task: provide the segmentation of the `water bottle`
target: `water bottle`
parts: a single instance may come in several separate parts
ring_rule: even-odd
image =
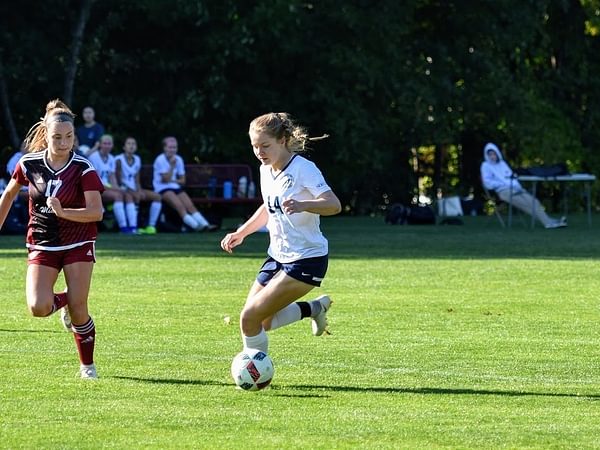
[[[232,198],[233,190],[233,184],[232,182],[228,180],[223,183],[223,197],[226,199],[230,199]]]
[[[249,183],[248,188],[248,197],[250,198],[254,198],[256,194],[256,187],[254,182],[253,181]]]
[[[241,176],[238,181],[237,196],[242,198],[246,197],[247,189],[247,177],[245,176]]]
[[[216,197],[217,180],[215,176],[209,178],[208,188],[209,187],[208,192],[209,190],[208,194],[209,198],[213,198]]]
[[[0,178],[0,194],[2,194],[6,187],[6,183],[4,179],[2,178]]]

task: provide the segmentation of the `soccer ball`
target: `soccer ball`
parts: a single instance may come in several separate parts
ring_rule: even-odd
[[[234,357],[231,367],[231,374],[237,386],[245,390],[253,391],[260,390],[266,387],[270,384],[274,374],[274,367],[271,358],[265,353],[259,350],[249,349],[245,349]]]

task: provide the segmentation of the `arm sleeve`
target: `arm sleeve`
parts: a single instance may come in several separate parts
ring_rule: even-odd
[[[98,176],[96,170],[89,170],[82,174],[81,183],[83,191],[98,191],[101,193],[105,190],[104,186],[102,182]]]
[[[312,164],[311,163],[310,168],[311,169],[306,171],[302,181],[307,190],[315,197],[317,197],[323,193],[331,190],[324,178],[321,172],[316,165]]]
[[[29,185],[29,181],[28,179],[25,175],[20,162],[18,162],[12,175],[12,178],[19,184],[23,186],[25,186]]]

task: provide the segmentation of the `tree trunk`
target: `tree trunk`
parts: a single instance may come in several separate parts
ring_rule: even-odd
[[[89,18],[92,5],[95,0],[82,0],[78,20],[74,28],[71,48],[71,52],[68,65],[66,67],[64,90],[63,99],[66,104],[70,106],[73,98],[74,84],[78,65],[78,61],[83,39],[86,24]]]
[[[2,111],[7,131],[8,131],[11,143],[15,151],[20,148],[21,140],[17,132],[12,115],[12,111],[10,107],[6,82],[4,75],[4,68],[2,59],[0,53],[0,110]]]

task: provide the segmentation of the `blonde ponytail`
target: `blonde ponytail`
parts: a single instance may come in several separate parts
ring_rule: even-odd
[[[330,136],[326,134],[318,137],[310,137],[307,131],[304,127],[297,125],[288,113],[282,112],[278,113],[271,113],[265,114],[254,119],[250,124],[250,132],[265,132],[276,139],[285,139],[286,148],[291,152],[296,153],[300,153],[309,150],[306,144],[310,141],[315,141],[324,139]]]
[[[59,99],[54,99],[47,103],[45,110],[45,115],[36,123],[31,127],[26,136],[24,142],[25,151],[32,152],[42,151],[48,147],[48,133],[47,131],[49,123],[54,122],[69,122],[73,124],[75,116],[68,106]]]

